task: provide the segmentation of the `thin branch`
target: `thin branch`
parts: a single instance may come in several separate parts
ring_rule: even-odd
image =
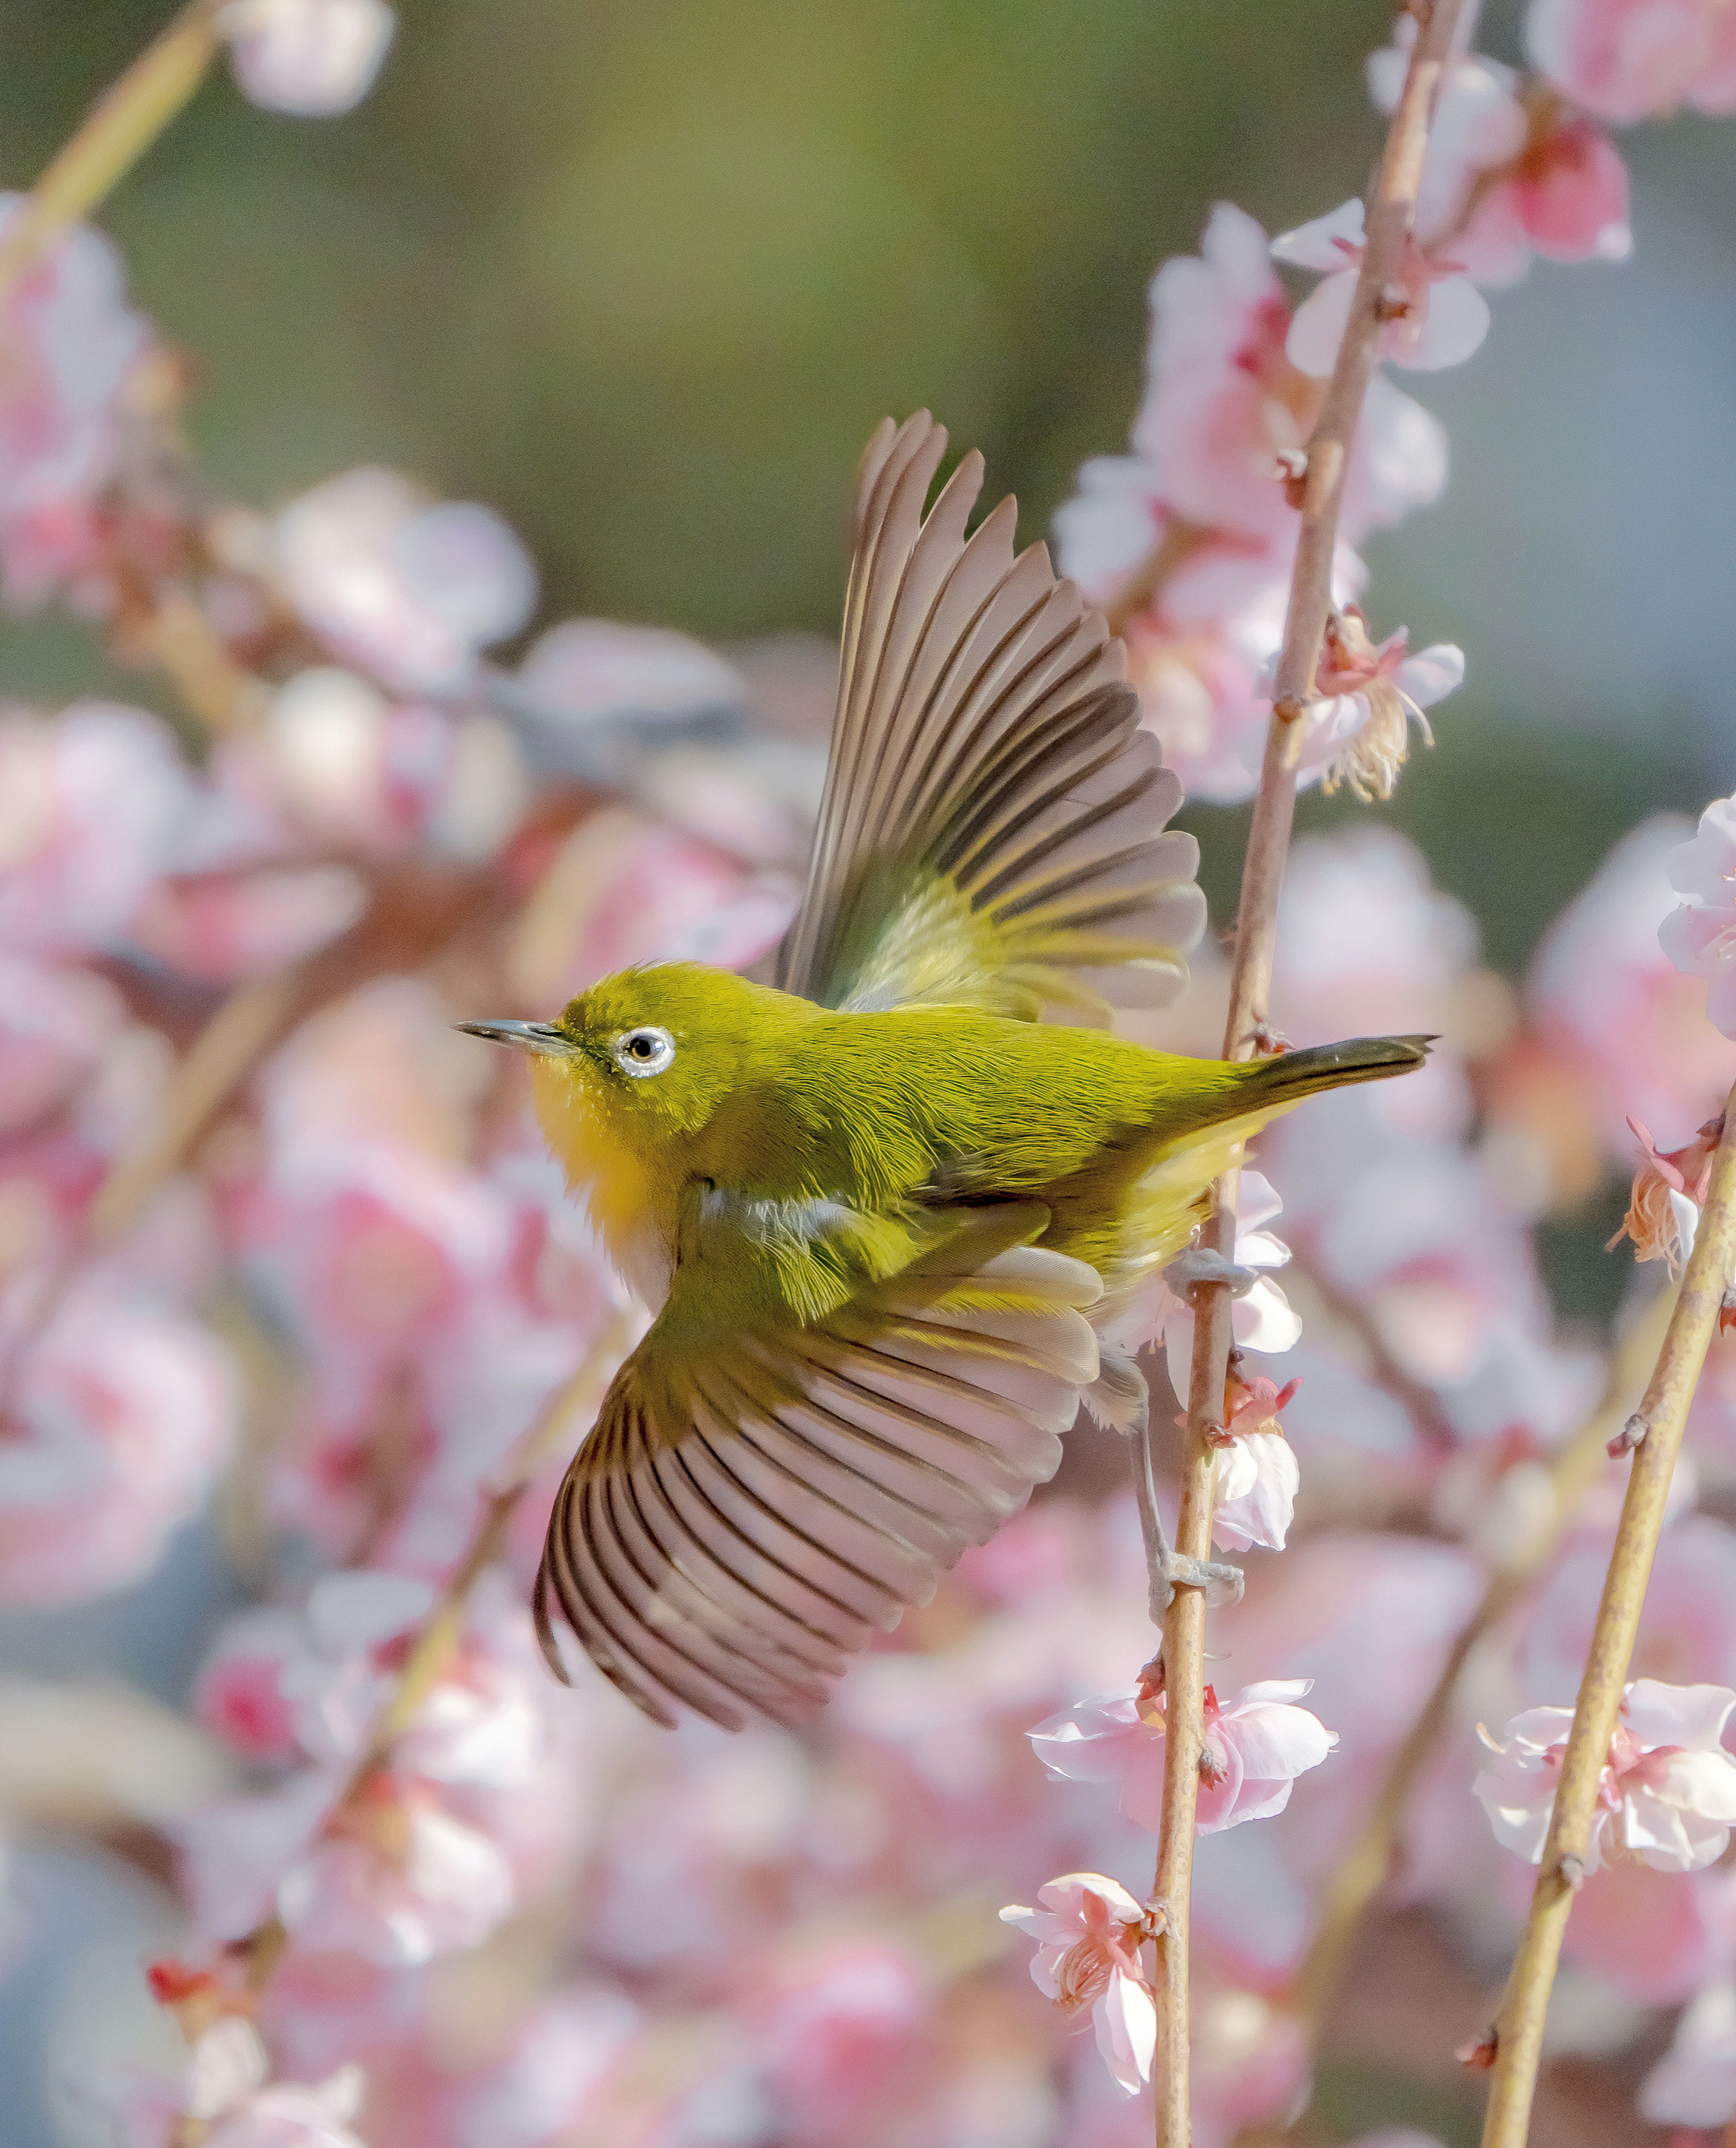
[[[1463,0],[1436,0],[1414,48],[1366,218],[1367,243],[1355,294],[1331,380],[1307,447],[1301,523],[1264,760],[1244,864],[1223,1056],[1245,1060],[1256,1055],[1267,1014],[1279,891],[1294,812],[1296,776],[1315,672],[1331,606],[1331,573],[1348,459],[1377,356],[1388,286],[1395,281],[1409,239],[1429,126]],[[1188,2017],[1188,1908],[1203,1722],[1204,1598],[1200,1588],[1177,1587],[1165,1619],[1166,1769],[1154,1900],[1165,1927],[1156,1941],[1156,2131],[1159,2148],[1189,2148]],[[1207,1433],[1221,1418],[1232,1330],[1228,1287],[1215,1284],[1198,1288],[1177,1547],[1182,1557],[1209,1557],[1215,1454]],[[1239,1166],[1221,1179],[1205,1242],[1233,1258]]]
[[[1695,1241],[1654,1371],[1628,1432],[1638,1438],[1627,1493],[1569,1734],[1528,1919],[1496,2024],[1497,2052],[1483,2135],[1484,2148],[1524,2148],[1551,1987],[1568,1915],[1588,1856],[1598,1795],[1689,1403],[1718,1319],[1724,1289],[1736,1261],[1736,1091],[1732,1093]]]
[[[223,0],[190,0],[103,96],[40,176],[24,205],[0,236],[0,305],[59,234],[97,207],[193,97],[220,47],[218,22]]]
[[[1454,1644],[1433,1687],[1392,1759],[1361,1831],[1334,1874],[1315,1936],[1292,1985],[1292,2005],[1316,2036],[1339,1987],[1346,1960],[1362,1915],[1390,1873],[1412,1791],[1450,1721],[1453,1699],[1465,1664],[1481,1639],[1500,1623],[1555,1552],[1568,1524],[1607,1463],[1607,1443],[1620,1428],[1664,1337],[1674,1298],[1664,1290],[1649,1304],[1619,1346],[1598,1410],[1557,1453],[1548,1470],[1553,1503],[1549,1524],[1526,1548],[1523,1558],[1492,1573],[1480,1603]]]

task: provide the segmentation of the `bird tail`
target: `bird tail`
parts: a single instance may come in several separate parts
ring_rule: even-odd
[[[1134,1267],[1140,1275],[1164,1264],[1185,1246],[1193,1228],[1208,1213],[1210,1183],[1227,1167],[1241,1144],[1312,1092],[1405,1073],[1423,1064],[1432,1037],[1405,1036],[1350,1040],[1328,1046],[1292,1050],[1256,1061],[1218,1067],[1222,1081],[1199,1097],[1183,1120],[1168,1114],[1164,1139],[1140,1183],[1135,1202],[1133,1237],[1142,1250]]]

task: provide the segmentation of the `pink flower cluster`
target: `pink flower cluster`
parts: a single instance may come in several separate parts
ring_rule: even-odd
[[[1214,209],[1198,256],[1167,262],[1151,284],[1146,394],[1132,425],[1131,456],[1090,461],[1056,524],[1064,566],[1121,625],[1146,717],[1192,791],[1233,800],[1254,789],[1298,522],[1307,441],[1342,341],[1366,250],[1362,202],[1354,199],[1273,241],[1230,203]],[[1626,167],[1598,121],[1628,121],[1685,101],[1726,110],[1727,34],[1707,0],[1536,0],[1528,33],[1536,73],[1526,76],[1462,47],[1450,64],[1434,114],[1411,239],[1382,300],[1382,359],[1419,373],[1458,364],[1480,348],[1491,323],[1484,289],[1513,284],[1538,253],[1554,261],[1623,260],[1632,249]],[[1409,729],[1463,680],[1463,655],[1448,644],[1410,654],[1403,630],[1377,644],[1357,609],[1367,575],[1355,547],[1437,496],[1447,477],[1448,439],[1438,422],[1379,373],[1371,384],[1347,474],[1332,593],[1338,611],[1307,714],[1301,777],[1386,797],[1410,750]],[[1415,37],[1415,22],[1402,17],[1397,43],[1369,58],[1368,89],[1381,113],[1397,106]],[[1297,305],[1272,268],[1272,259],[1319,277]]]

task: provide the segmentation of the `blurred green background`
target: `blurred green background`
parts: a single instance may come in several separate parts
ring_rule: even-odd
[[[544,620],[581,612],[674,624],[722,640],[795,626],[831,631],[842,580],[840,521],[858,445],[878,416],[928,403],[1022,499],[1026,534],[1041,534],[1084,456],[1119,449],[1141,388],[1146,280],[1162,257],[1194,246],[1212,201],[1232,196],[1276,231],[1358,192],[1380,140],[1361,68],[1392,19],[1383,0],[1252,0],[1214,8],[1158,0],[493,0],[411,4],[374,95],[346,119],[301,123],[257,112],[218,77],[108,208],[138,299],[202,369],[193,430],[217,485],[267,506],[348,463],[385,460],[501,509],[524,534],[544,573]],[[1441,750],[1412,765],[1391,812],[1480,916],[1489,958],[1512,972],[1618,831],[1658,804],[1691,808],[1736,780],[1728,620],[1736,509],[1736,127],[1686,119],[1630,133],[1638,255],[1624,267],[1543,265],[1496,304],[1493,337],[1470,366],[1406,382],[1452,429],[1454,470],[1446,500],[1373,547],[1372,622],[1466,646],[1469,683],[1440,713]],[[159,0],[8,0],[0,13],[0,179],[26,184],[92,98],[168,14]],[[48,620],[7,629],[0,689],[52,700],[99,677],[83,630]],[[1240,848],[1236,815],[1196,809],[1216,911],[1227,915]],[[1487,8],[1480,43],[1517,59],[1518,7]],[[1310,800],[1305,825],[1364,809]]]

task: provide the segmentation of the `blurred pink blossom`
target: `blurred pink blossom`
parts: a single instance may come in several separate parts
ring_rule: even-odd
[[[1660,929],[1672,916],[1671,876],[1687,852],[1703,863],[1718,851],[1717,821],[1705,837],[1684,845],[1689,825],[1673,815],[1645,821],[1613,846],[1594,878],[1554,921],[1538,950],[1528,990],[1541,1036],[1586,1070],[1595,1087],[1608,1150],[1626,1168],[1632,1157],[1629,1117],[1640,1120],[1667,1142],[1680,1140],[1720,1107],[1736,1075],[1736,1051],[1706,1018],[1706,996],[1697,976],[1681,975],[1660,946]],[[1698,941],[1698,909],[1673,912],[1685,934]],[[1712,960],[1709,947],[1694,961]]]
[[[0,951],[0,1134],[13,1136],[53,1110],[74,1086],[88,1077],[125,1023],[125,1010],[118,993],[108,981],[88,971],[56,966]]]
[[[275,542],[278,572],[289,601],[338,655],[370,672],[389,689],[412,693],[449,691],[471,683],[482,649],[516,632],[529,616],[537,596],[535,570],[517,538],[498,516],[480,505],[437,502],[407,479],[379,468],[364,467],[326,481],[293,502],[277,519]]]
[[[1670,1518],[1649,1583],[1635,1646],[1634,1667],[1638,1675],[1683,1685],[1736,1684],[1736,1532],[1708,1514],[1691,1513]],[[1527,1695],[1568,1690],[1576,1685],[1589,1647],[1615,1517],[1613,1503],[1600,1525],[1572,1543],[1535,1601],[1522,1629],[1519,1666]]]
[[[348,111],[360,101],[373,84],[396,28],[394,13],[384,0],[227,0],[221,18],[237,80],[247,98],[258,105],[299,116],[326,116]]]
[[[911,1951],[887,1937],[864,1936],[795,1953],[750,2000],[747,2011],[780,2138],[818,2148],[860,2140],[865,2148],[898,2133],[901,2120],[920,2100],[925,2074],[933,2064],[931,1983]]]
[[[1721,1856],[1736,1821],[1736,1759],[1721,1744],[1723,1728],[1736,1704],[1736,1691],[1720,1686],[1673,1687],[1642,1679],[1624,1688],[1621,1715],[1600,1783],[1599,1804],[1588,1846],[1588,1871],[1620,1848],[1658,1870],[1680,1872],[1700,1869]],[[1573,1710],[1538,1707],[1513,1718],[1502,1742],[1484,1736],[1492,1762],[1473,1784],[1500,1842],[1536,1864],[1542,1859]]]
[[[7,1438],[0,1443],[0,1602],[13,1604],[64,1604],[108,1593],[140,1578],[154,1565],[173,1530],[199,1509],[233,1438],[238,1397],[234,1370],[227,1352],[208,1330],[183,1315],[88,1286],[23,1352]]]
[[[1736,1985],[1720,1980],[1696,1993],[1678,2021],[1670,2048],[1646,2078],[1637,2100],[1640,2115],[1653,2124],[1673,2124],[1703,2129],[1722,2128],[1736,2111]]]
[[[1511,162],[1525,145],[1527,126],[1513,71],[1480,54],[1461,51],[1447,64],[1436,104],[1413,216],[1417,240],[1427,249],[1451,234],[1456,243],[1469,193],[1480,174]],[[1394,27],[1394,42],[1369,55],[1366,71],[1371,99],[1377,110],[1389,117],[1397,107],[1415,42],[1415,18],[1401,15]]]
[[[1455,1026],[1478,945],[1476,925],[1463,905],[1432,886],[1427,861],[1412,844],[1390,827],[1360,821],[1327,836],[1304,836],[1292,847],[1282,894],[1272,1011],[1285,1033],[1302,1046],[1352,1036],[1397,1032],[1437,1035]],[[1468,1087],[1448,1041],[1437,1044],[1424,1066],[1402,1081],[1362,1091],[1362,1108],[1377,1121],[1417,1133],[1456,1136],[1466,1128],[1472,1108]]]
[[[1558,113],[1533,133],[1511,174],[1488,188],[1451,248],[1480,284],[1509,284],[1524,274],[1533,251],[1548,259],[1623,261],[1633,253],[1628,170],[1619,153],[1596,123],[1583,116]]]
[[[1267,1681],[1246,1688],[1226,1706],[1220,1706],[1213,1687],[1207,1687],[1205,1751],[1202,1759],[1197,1828],[1204,1834],[1284,1810],[1296,1777],[1323,1761],[1338,1741],[1310,1712],[1295,1704],[1312,1689],[1310,1679]],[[1082,1702],[1029,1733],[1034,1748],[1052,1776],[1059,1779],[1119,1782],[1122,1812],[1138,1824],[1156,1830],[1161,1817],[1165,1729],[1164,1695],[1144,1681],[1131,1693]]]
[[[1310,2078],[1307,2031],[1293,2010],[1257,1990],[1219,1984],[1208,1972],[1190,1979],[1192,2101],[1195,2148],[1229,2148],[1245,2130],[1286,2125],[1303,2104]]]
[[[1672,111],[1683,103],[1708,114],[1736,112],[1736,23],[1721,0],[1532,0],[1526,26],[1527,47],[1533,65],[1576,102],[1600,117],[1619,124]]]
[[[1409,239],[1396,279],[1402,304],[1381,332],[1380,355],[1411,369],[1435,369],[1461,363],[1480,346],[1490,324],[1488,304],[1458,263],[1433,258]],[[1323,272],[1322,280],[1297,309],[1287,341],[1288,356],[1302,372],[1317,376],[1331,374],[1347,322],[1366,243],[1362,201],[1352,198],[1332,213],[1273,239],[1271,250],[1277,259]]]
[[[168,866],[178,833],[193,802],[193,784],[168,725],[141,710],[106,703],[81,701],[50,722],[16,709],[0,712],[0,944],[22,952],[71,954],[109,946],[123,939],[128,921],[158,873]]]
[[[221,2116],[204,2137],[203,2148],[366,2148],[348,2124],[359,2111],[364,2086],[361,2068],[350,2065],[316,2087],[282,2082],[259,2088]]]
[[[1670,852],[1666,864],[1671,886],[1688,900],[1665,917],[1658,932],[1660,945],[1678,971],[1703,977],[1707,982],[1706,1010],[1708,1017],[1725,1036],[1736,1037],[1736,799],[1718,800],[1704,810],[1693,839]]]
[[[372,1779],[328,1831],[309,1841],[287,1864],[276,1890],[276,1907],[286,1926],[310,1949],[346,1948],[383,1965],[409,1965],[478,1945],[504,1921],[514,1904],[511,1866],[502,1848],[484,1831],[459,1819],[433,1791],[418,1781],[384,1774]]]
[[[1094,1872],[1064,1875],[1039,1889],[1037,1909],[1012,1905],[1001,1910],[1001,1921],[1015,1925],[1038,1942],[1030,1971],[1036,1986],[1069,2015],[1089,2005],[1098,2049],[1119,2089],[1131,2096],[1151,2075],[1156,2030],[1155,2005],[1138,1956],[1146,1931],[1145,1913],[1119,1884]]]
[[[148,339],[148,326],[124,303],[125,276],[120,253],[106,237],[83,225],[74,227],[27,272],[0,309],[0,345],[4,359],[0,393],[0,578],[8,605],[25,609],[40,603],[54,586],[84,567],[96,540],[95,502],[115,471],[118,445],[118,409],[123,389]],[[0,193],[0,232],[18,213],[23,196]]]
[[[1533,249],[1556,260],[1623,259],[1632,252],[1627,172],[1619,154],[1597,126],[1548,97],[1523,97],[1513,71],[1479,54],[1464,53],[1449,65],[1431,129],[1414,222],[1417,239],[1425,249],[1443,248],[1480,284],[1511,284],[1527,271]],[[1367,66],[1371,95],[1378,109],[1390,115],[1397,103],[1415,34],[1414,21],[1407,16],[1397,26],[1395,43],[1371,55]]]

